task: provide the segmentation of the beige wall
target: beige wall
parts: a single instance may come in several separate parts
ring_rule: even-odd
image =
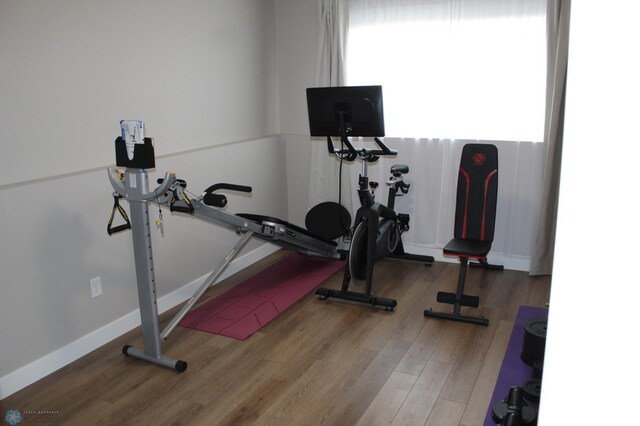
[[[14,391],[98,345],[114,324],[119,324],[138,308],[130,231],[108,237],[106,227],[113,201],[105,167],[115,162],[113,141],[119,132],[119,119],[144,119],[148,135],[155,138],[157,169],[151,173],[153,180],[169,169],[188,181],[188,189],[198,195],[213,182],[234,182],[254,187],[252,196],[229,196],[228,210],[287,217],[285,142],[278,134],[278,106],[275,49],[275,3],[266,0],[114,2],[64,0],[55,2],[35,1],[0,1],[0,138],[3,152],[0,158],[0,233],[2,242],[0,300],[0,398]],[[238,239],[234,232],[164,211],[165,238],[152,228],[158,297],[162,299],[213,270]],[[88,281],[100,275],[104,294],[92,300]],[[266,253],[261,242],[251,242],[243,253],[259,258]],[[151,208],[152,224],[158,209]]]

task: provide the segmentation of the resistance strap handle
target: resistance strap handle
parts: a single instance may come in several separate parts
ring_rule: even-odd
[[[173,212],[178,212],[190,214],[193,214],[194,210],[193,205],[192,207],[190,203],[188,208],[187,207],[176,205],[172,203],[170,206],[170,211]]]
[[[132,228],[127,214],[123,207],[119,203],[119,199],[123,197],[115,191],[113,194],[114,200],[114,204],[108,223],[107,227],[107,231],[108,235],[123,231]],[[112,225],[116,210],[118,211],[125,221],[125,224],[114,227]]]
[[[184,191],[182,185],[177,186],[173,191],[173,196],[171,200],[169,208],[171,212],[178,212],[190,214],[194,214],[194,208],[192,203]],[[176,204],[175,205],[176,201],[181,201],[184,205],[180,205]]]

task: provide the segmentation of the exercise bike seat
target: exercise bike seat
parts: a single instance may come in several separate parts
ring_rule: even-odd
[[[393,165],[390,170],[391,174],[397,177],[403,174],[407,174],[409,172],[409,168],[408,165],[405,165],[399,164],[397,165]]]
[[[286,227],[287,229],[296,233],[302,234],[311,238],[314,238],[334,246],[338,244],[336,242],[310,232],[306,229],[290,223],[281,219],[276,218],[262,215],[246,213],[238,213],[237,216],[259,223],[269,222]]]

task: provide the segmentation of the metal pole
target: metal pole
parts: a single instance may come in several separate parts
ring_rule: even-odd
[[[197,291],[181,309],[161,333],[159,338],[166,340],[168,336],[198,301],[206,291],[220,276],[231,262],[237,255],[253,234],[253,232],[246,232],[234,247],[227,255],[222,262],[206,279]]]
[[[143,350],[137,349],[130,346],[125,346],[122,351],[127,355],[181,371],[186,370],[186,363],[162,355],[159,327],[156,291],[150,233],[148,210],[148,201],[149,197],[147,172],[143,169],[127,169],[125,192],[130,205],[131,226],[132,232],[135,263],[142,332],[144,346]]]

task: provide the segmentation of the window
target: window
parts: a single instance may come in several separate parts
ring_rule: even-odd
[[[350,0],[349,5],[349,26],[346,61],[347,85],[381,84],[383,89],[387,137],[525,141],[538,142],[543,140],[546,66],[545,0]]]

